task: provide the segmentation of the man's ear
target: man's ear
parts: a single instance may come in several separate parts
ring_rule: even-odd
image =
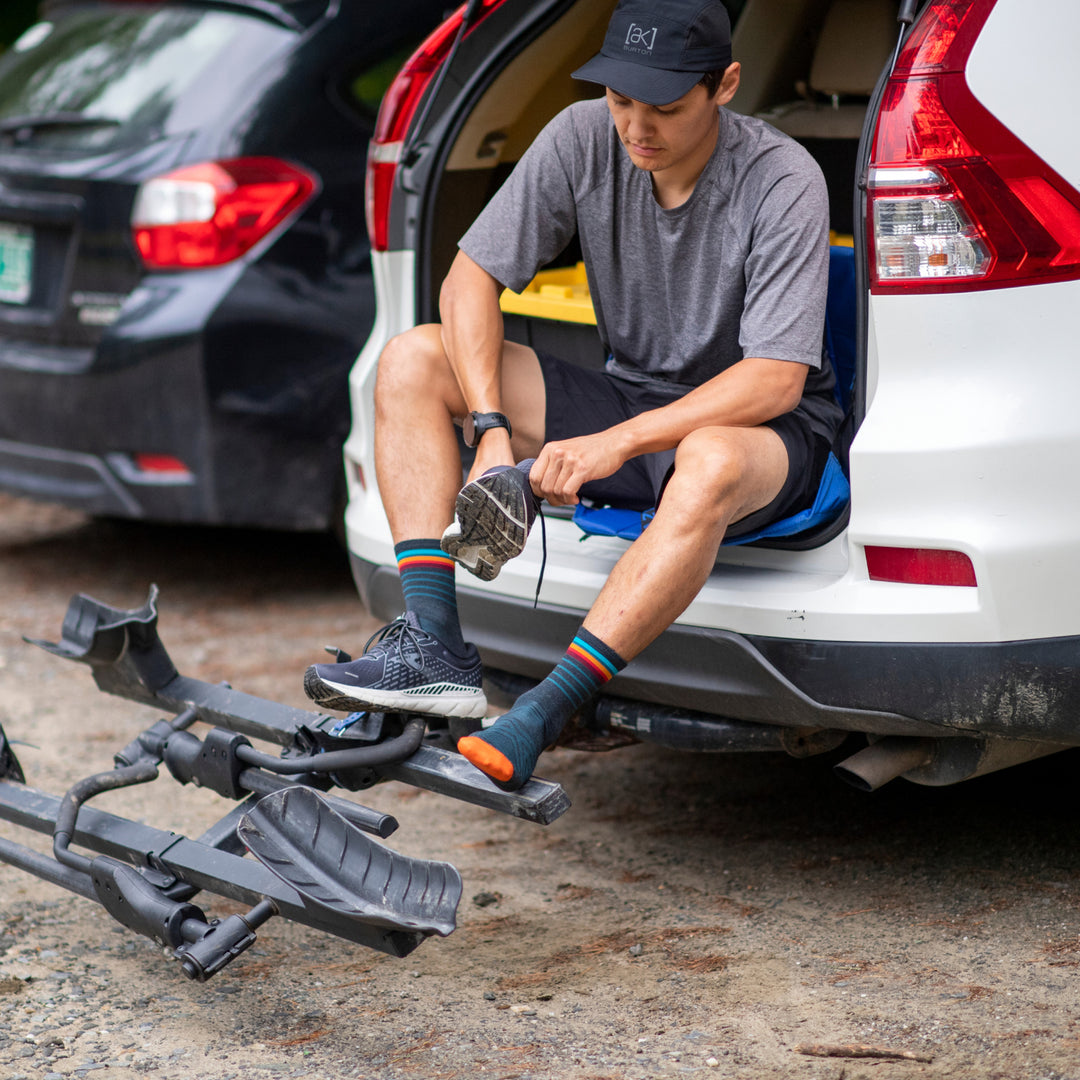
[[[740,84],[741,72],[741,64],[733,61],[725,70],[716,98],[717,105],[726,105],[732,100]]]

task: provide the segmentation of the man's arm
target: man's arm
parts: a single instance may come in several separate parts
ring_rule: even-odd
[[[553,503],[577,503],[577,490],[587,481],[606,477],[635,455],[674,448],[692,431],[708,427],[756,427],[794,409],[800,401],[811,362],[819,359],[827,284],[828,202],[822,173],[803,150],[784,148],[797,158],[782,167],[787,170],[782,180],[765,185],[767,192],[756,212],[755,244],[746,261],[747,286],[739,338],[746,357],[671,404],[643,414],[597,435],[544,447],[529,476],[535,490]]]
[[[501,374],[504,337],[503,318],[498,302],[503,286],[464,252],[459,251],[443,284],[440,295],[441,334],[444,349],[466,404],[466,411],[502,412]],[[470,475],[475,476],[495,465],[514,464],[508,432],[502,428],[489,430],[478,444],[475,464]]]
[[[545,445],[531,470],[530,480],[535,491],[554,505],[577,503],[577,491],[586,482],[611,475],[629,459],[638,455],[674,448],[692,431],[713,426],[756,427],[795,408],[800,401],[808,370],[806,364],[751,356],[732,366],[671,404],[646,412],[598,434]]]

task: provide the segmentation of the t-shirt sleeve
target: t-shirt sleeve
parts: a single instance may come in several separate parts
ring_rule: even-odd
[[[801,362],[817,368],[821,363],[828,276],[828,200],[824,179],[818,165],[799,148],[793,146],[784,152],[791,157],[790,167],[783,169],[763,196],[755,220],[751,250],[745,266],[746,288],[744,307],[740,325],[740,343],[744,357],[761,357]]]
[[[573,238],[577,230],[577,218],[573,187],[574,144],[579,135],[569,110],[564,110],[547,125],[519,161],[510,175],[459,242],[460,249],[507,288],[519,292],[530,282],[538,270],[557,256]]]

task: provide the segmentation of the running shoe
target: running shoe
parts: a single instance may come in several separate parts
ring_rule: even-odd
[[[441,540],[441,549],[476,576],[486,581],[494,580],[505,563],[522,552],[539,509],[539,503],[530,486],[528,476],[532,463],[531,458],[514,466],[496,466],[464,486],[456,498],[454,522],[445,530]]]
[[[372,636],[360,658],[341,663],[311,665],[305,674],[304,687],[307,696],[323,708],[348,711],[372,709],[405,711],[445,717],[478,718],[486,714],[487,702],[482,687],[482,663],[475,647],[468,644],[465,656],[455,655],[421,627],[414,613],[406,612]]]

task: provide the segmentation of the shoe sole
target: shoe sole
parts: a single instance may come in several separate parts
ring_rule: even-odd
[[[441,542],[442,550],[483,581],[493,580],[505,564],[524,550],[528,534],[524,498],[518,482],[507,471],[482,477],[466,485],[458,495],[455,504],[455,521],[444,533]]]
[[[408,712],[434,716],[473,719],[483,718],[487,709],[487,700],[482,690],[454,685],[443,682],[401,691],[383,691],[367,688],[359,688],[332,682],[319,676],[314,667],[309,667],[304,676],[304,690],[308,697],[322,707],[342,711],[357,711],[371,709]]]

